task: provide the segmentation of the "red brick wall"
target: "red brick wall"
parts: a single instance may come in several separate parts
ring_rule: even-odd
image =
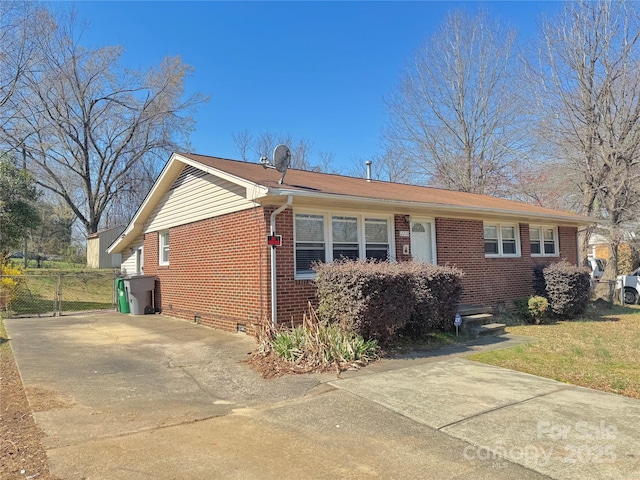
[[[577,243],[576,239],[577,229],[572,227],[558,227],[560,257],[530,257],[529,224],[520,224],[521,258],[485,258],[484,252],[483,221],[436,218],[436,239],[438,264],[456,266],[465,272],[463,283],[464,290],[462,303],[486,306],[512,302],[515,298],[528,296],[533,293],[533,266],[539,263],[549,263],[564,259],[577,265]]]
[[[268,221],[262,208],[256,208],[171,228],[169,232],[170,240],[170,265],[158,266],[158,232],[145,234],[144,247],[144,258],[145,274],[158,276],[160,280],[156,284],[156,307],[161,309],[162,313],[195,322],[197,316],[202,324],[230,331],[237,331],[238,324],[245,325],[249,332],[252,324],[269,317],[268,251],[266,244]]]
[[[159,276],[156,286],[156,306],[165,314],[192,321],[198,317],[201,324],[235,332],[240,324],[245,325],[248,332],[252,333],[251,324],[271,320],[270,287],[270,260],[271,248],[266,245],[270,216],[275,206],[242,211],[170,229],[170,266],[158,266],[158,232],[144,235],[145,274]],[[463,302],[469,304],[494,305],[532,294],[532,269],[535,264],[563,259],[577,264],[576,228],[559,227],[560,258],[531,258],[530,253],[528,224],[520,224],[522,257],[518,258],[484,258],[483,221],[436,218],[437,259],[439,264],[456,266],[465,272]],[[300,323],[308,302],[317,303],[316,290],[312,280],[294,280],[293,212],[289,207],[276,217],[276,233],[282,236],[282,246],[275,248],[277,259],[277,286],[278,324]],[[409,231],[410,227],[405,215],[395,215],[396,258],[400,261],[407,260],[412,256],[403,254],[403,245],[410,245],[410,237],[400,236],[400,231]]]
[[[410,234],[410,222],[407,215],[395,215],[394,221],[395,227],[395,245],[396,261],[406,261],[411,260],[411,253],[407,254],[403,254],[403,249],[405,245],[409,245],[409,251],[410,253],[411,240],[410,236],[402,236],[401,237],[400,232],[408,232]]]
[[[294,280],[295,271],[294,258],[293,225],[293,211],[289,208],[280,213],[276,218],[276,233],[282,236],[282,246],[276,248],[277,262],[277,309],[278,323],[293,324],[300,324],[309,302],[316,307],[317,303],[316,289],[313,280]],[[274,209],[270,208],[268,214]]]

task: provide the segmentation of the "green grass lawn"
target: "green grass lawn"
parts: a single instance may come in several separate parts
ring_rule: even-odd
[[[507,332],[512,334],[533,337],[531,342],[512,348],[492,351],[471,356],[472,360],[520,371],[564,382],[640,399],[640,308],[615,307],[611,309],[592,310],[581,319],[572,321],[564,321],[549,325],[524,325],[507,327]]]

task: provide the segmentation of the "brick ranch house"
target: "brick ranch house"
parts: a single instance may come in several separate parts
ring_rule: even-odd
[[[315,301],[312,262],[344,257],[389,259],[393,261],[418,260],[457,267],[465,272],[463,303],[490,306],[532,294],[532,268],[537,263],[563,260],[578,263],[577,228],[593,222],[587,217],[489,196],[290,169],[282,185],[278,171],[260,165],[194,154],[174,153],[137,212],[120,237],[108,249],[109,254],[122,253],[122,272],[127,275],[156,275],[155,306],[161,313],[229,331],[252,331],[251,324],[276,318],[277,322],[300,321],[309,301]],[[281,236],[281,246],[268,246],[266,237],[272,233]]]

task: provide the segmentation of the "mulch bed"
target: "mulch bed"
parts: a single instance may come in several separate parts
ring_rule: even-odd
[[[19,479],[52,480],[61,480],[50,474],[48,466],[46,453],[40,442],[44,435],[35,423],[31,408],[8,341],[0,336],[0,478],[7,480]]]

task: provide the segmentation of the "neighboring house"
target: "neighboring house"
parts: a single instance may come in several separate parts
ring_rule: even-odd
[[[122,272],[129,274],[141,273],[158,276],[155,293],[156,308],[165,314],[232,331],[250,330],[252,323],[271,320],[300,322],[308,301],[315,301],[313,262],[342,258],[372,258],[396,261],[415,260],[455,266],[464,271],[462,303],[489,306],[532,294],[533,265],[565,259],[577,264],[577,227],[593,223],[586,217],[488,196],[290,169],[283,185],[278,184],[281,174],[260,165],[193,154],[173,154],[143,203],[119,239],[110,246],[109,253],[123,253]],[[282,246],[267,246],[268,234],[281,235]]]
[[[90,268],[119,268],[121,265],[121,253],[108,253],[107,248],[121,235],[125,228],[124,225],[103,230],[87,236],[87,266]]]
[[[626,222],[621,229],[621,240],[618,249],[618,266],[621,274],[628,274],[637,268],[640,263],[638,256],[638,245],[639,241],[638,234],[640,230],[640,225],[636,222]],[[589,238],[590,256],[607,260],[609,259],[609,249],[610,245],[609,236],[609,231],[606,226],[598,225]]]

